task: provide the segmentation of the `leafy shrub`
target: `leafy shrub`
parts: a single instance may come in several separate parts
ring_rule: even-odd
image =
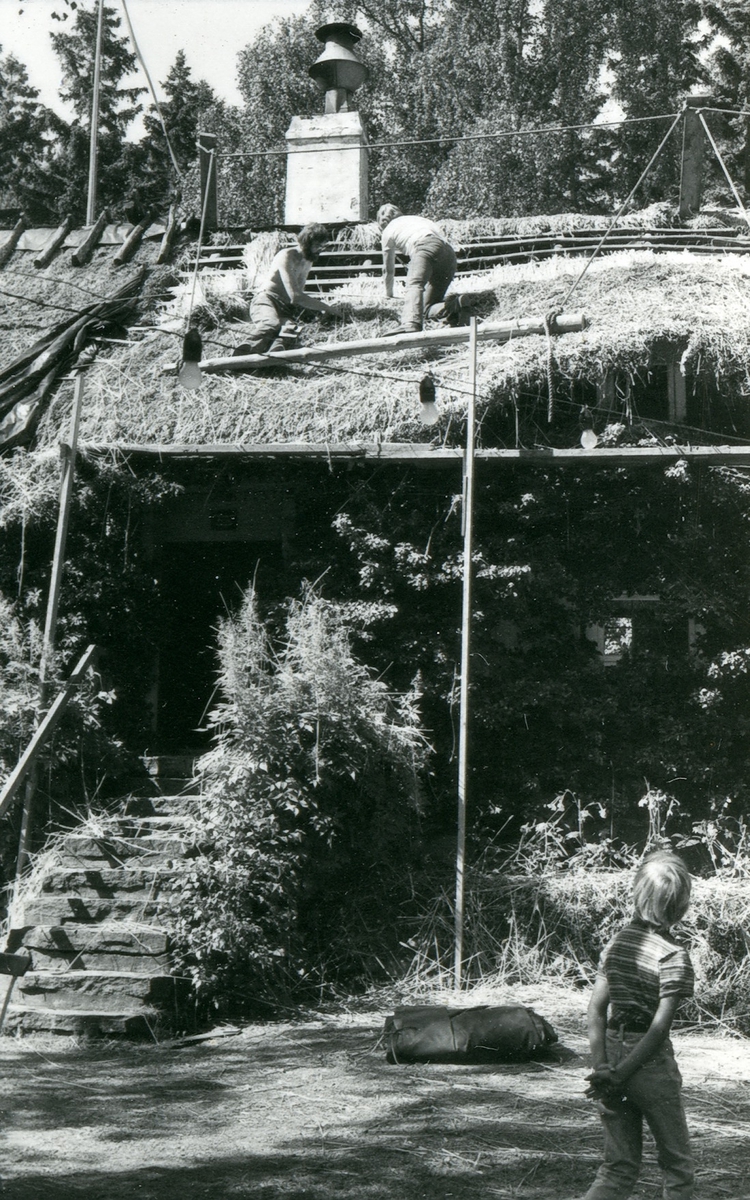
[[[24,623],[18,616],[12,604],[0,594],[0,782],[8,776],[29,739],[39,715],[39,676],[38,665],[41,654],[41,632],[34,621]]]
[[[199,996],[228,1011],[243,1012],[262,1004],[284,1005],[343,983],[353,983],[371,971],[373,962],[396,946],[392,915],[407,885],[419,809],[419,774],[429,749],[420,728],[415,693],[395,695],[353,657],[343,613],[310,590],[287,606],[283,627],[274,639],[260,618],[252,586],[237,615],[224,618],[219,627],[220,701],[209,720],[216,744],[198,763],[201,791],[196,812],[202,849],[185,881],[175,930],[184,966],[192,976]]]

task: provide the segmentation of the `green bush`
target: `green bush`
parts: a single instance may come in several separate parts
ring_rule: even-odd
[[[330,988],[369,979],[373,963],[396,950],[397,934],[393,915],[407,887],[418,825],[419,773],[429,749],[420,728],[415,694],[395,695],[352,656],[347,627],[340,611],[308,589],[301,601],[289,601],[282,629],[274,638],[259,616],[252,586],[237,615],[222,620],[219,631],[219,704],[209,719],[216,744],[198,763],[202,792],[195,804],[201,850],[185,880],[175,931],[184,968],[191,974],[199,998],[227,1012],[244,1013],[263,1005],[282,1006],[322,995]]]

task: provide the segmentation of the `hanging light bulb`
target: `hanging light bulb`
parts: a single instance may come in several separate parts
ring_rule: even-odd
[[[203,376],[199,365],[203,351],[201,335],[197,329],[189,328],[183,340],[183,348],[182,357],[178,370],[178,379],[181,385],[187,390],[195,390],[200,386],[203,380]]]
[[[586,406],[583,406],[580,411],[580,417],[579,419],[581,428],[580,443],[583,448],[588,450],[596,447],[598,443],[598,437],[593,428],[593,416],[590,409]]]
[[[436,390],[435,383],[433,376],[428,373],[420,380],[419,387],[419,393],[422,406],[421,420],[424,425],[431,426],[437,423],[439,419],[439,412],[435,403]]]

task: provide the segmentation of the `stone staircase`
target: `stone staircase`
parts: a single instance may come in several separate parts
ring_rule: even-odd
[[[192,828],[186,809],[186,790],[174,779],[164,779],[164,763],[151,759],[150,770],[155,783],[154,796],[130,795],[113,812],[91,817],[76,829],[55,834],[36,858],[13,909],[7,947],[11,952],[31,955],[31,969],[17,980],[5,1022],[5,1031],[144,1036],[156,1038],[193,1029],[190,982],[172,971],[168,915],[180,885],[181,867],[195,850]]]

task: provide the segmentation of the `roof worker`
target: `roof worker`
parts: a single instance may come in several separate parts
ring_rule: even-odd
[[[404,214],[393,204],[384,204],[377,212],[377,223],[380,230],[383,255],[383,271],[386,296],[392,299],[395,261],[396,252],[408,258],[409,262],[406,284],[406,296],[401,325],[395,332],[413,332],[422,330],[425,317],[439,318],[446,315],[443,299],[456,271],[457,261],[455,251],[436,224],[420,216]]]
[[[296,308],[337,316],[339,310],[312,295],[305,293],[304,288],[311,267],[318,259],[324,247],[330,240],[329,230],[320,223],[310,223],[297,234],[297,246],[289,246],[278,252],[272,261],[268,275],[254,296],[250,306],[249,314],[252,327],[249,338],[233,351],[233,356],[243,356],[287,349],[287,343],[279,337],[283,326],[294,319]]]

